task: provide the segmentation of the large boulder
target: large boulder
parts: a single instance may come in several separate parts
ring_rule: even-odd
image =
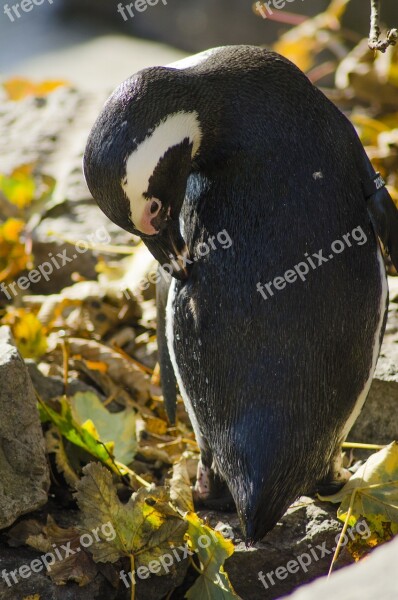
[[[375,549],[367,560],[335,574],[329,579],[323,578],[316,582],[299,590],[290,596],[289,600],[335,600],[339,598],[343,600],[396,600],[398,596],[398,578],[396,573],[398,554],[398,538],[379,548]]]
[[[14,344],[9,329],[1,326],[0,331],[0,503],[0,529],[8,527],[21,515],[28,513],[46,504],[49,485],[49,474],[45,452],[44,441],[36,404],[36,396],[25,364]]]

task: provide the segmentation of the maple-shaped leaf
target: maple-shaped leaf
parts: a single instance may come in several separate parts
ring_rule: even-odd
[[[338,493],[330,496],[320,497],[322,501],[341,502],[337,515],[340,520],[347,521],[350,526],[354,526],[358,520],[365,517],[372,527],[378,534],[383,535],[385,528],[383,524],[391,524],[392,533],[398,533],[398,442],[393,442],[381,450],[371,455],[368,459],[356,472]]]
[[[206,526],[199,517],[195,513],[191,512],[186,514],[184,518],[188,524],[188,535],[190,548],[196,552],[200,562],[200,575],[193,585],[188,591],[185,597],[189,600],[229,600],[239,598],[233,588],[223,567],[224,562],[234,551],[234,547],[232,542],[224,538],[222,534]]]
[[[178,513],[171,507],[166,489],[161,487],[141,488],[137,493],[133,494],[127,504],[123,504],[119,499],[109,471],[98,463],[89,463],[83,470],[84,476],[77,485],[76,499],[82,512],[82,530],[89,532],[105,523],[115,531],[114,540],[101,540],[92,544],[90,550],[96,562],[114,562],[123,556],[129,556],[135,568],[146,566],[152,561],[162,557],[170,552],[170,548],[183,544],[184,535],[187,529],[187,525]],[[163,575],[165,570],[162,566],[156,574]]]

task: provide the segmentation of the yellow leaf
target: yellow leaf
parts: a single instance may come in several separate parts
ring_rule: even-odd
[[[10,218],[0,225],[0,282],[10,280],[27,267],[31,261],[31,256],[25,252],[25,244],[19,240],[25,225],[23,221],[18,219]]]
[[[10,307],[3,320],[4,324],[10,325],[19,351],[24,358],[39,358],[47,351],[47,339],[42,324],[34,314],[30,313],[23,309],[14,309]]]
[[[191,549],[196,552],[200,562],[200,570],[201,574],[194,584],[188,591],[185,597],[190,600],[228,600],[234,598],[239,598],[235,592],[223,567],[225,560],[233,554],[234,548],[233,544],[230,540],[226,540],[220,533],[206,526],[194,512],[185,514],[184,518],[188,524],[188,530],[187,534]]]
[[[4,193],[9,202],[15,205],[20,209],[22,209],[30,205],[34,198],[36,189],[34,178],[32,176],[33,165],[29,164],[20,166],[16,169],[8,176],[0,174],[0,191]]]
[[[33,95],[39,97],[45,96],[52,92],[59,87],[67,85],[67,82],[60,80],[52,80],[44,81],[38,84],[35,83],[25,78],[19,77],[13,77],[2,84],[8,96],[8,100],[17,101],[22,100],[28,96]]]
[[[329,43],[333,33],[339,29],[340,25],[339,21],[344,13],[346,6],[350,0],[332,0],[327,10],[291,29],[286,33],[280,37],[278,41],[274,44],[273,49],[289,59],[297,65],[302,71],[308,71],[315,63],[316,54],[325,48]]]
[[[387,532],[384,524],[388,524],[388,530],[398,534],[398,442],[394,442],[372,455],[358,470],[338,493],[321,499],[331,502],[341,502],[338,512],[338,518],[343,521],[347,521],[350,526],[354,526],[358,520],[365,517],[375,532],[382,536]]]

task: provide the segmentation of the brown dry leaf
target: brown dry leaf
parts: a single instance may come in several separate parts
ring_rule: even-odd
[[[170,487],[170,496],[171,500],[176,507],[184,513],[189,512],[193,512],[194,510],[192,491],[186,460],[183,458],[173,466],[172,478],[166,482]]]
[[[82,586],[86,585],[92,581],[96,576],[98,571],[94,561],[89,553],[82,545],[80,539],[80,532],[73,527],[65,529],[58,526],[53,519],[49,516],[46,528],[46,532],[51,543],[51,547],[53,552],[53,543],[63,559],[59,559],[58,552],[54,551],[58,559],[51,567],[49,574],[52,580],[58,585],[62,585],[72,580]],[[67,549],[63,548],[67,545]]]
[[[140,369],[133,363],[129,361],[110,348],[94,340],[88,340],[76,338],[68,339],[70,354],[71,359],[76,355],[87,361],[92,361],[104,363],[108,366],[107,374],[116,382],[121,386],[126,388],[131,395],[138,400],[144,401],[148,399],[150,386],[150,378]]]
[[[46,525],[34,520],[21,521],[8,532],[9,545],[15,547],[23,545],[27,545],[42,553],[52,553],[55,558],[54,563],[49,565],[48,574],[57,585],[62,585],[69,581],[74,581],[84,586],[94,579],[97,573],[97,568],[91,556],[81,544],[79,531],[73,527],[65,528],[60,528],[49,514]]]
[[[44,547],[42,551],[46,552],[48,547],[43,534],[44,525],[34,518],[21,521],[7,531],[8,545],[11,547],[19,547],[26,544],[28,539],[34,539],[39,536],[43,536],[43,540],[40,544],[40,548],[35,548],[39,550]]]
[[[166,434],[168,427],[167,422],[162,419],[155,417],[150,417],[145,419],[146,425],[146,431],[153,434],[162,435]]]

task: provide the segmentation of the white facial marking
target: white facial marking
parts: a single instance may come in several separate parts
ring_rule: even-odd
[[[142,232],[150,235],[158,233],[149,221],[158,213],[161,207],[160,200],[153,198],[145,198],[143,194],[147,192],[150,178],[159,162],[169,149],[181,143],[187,137],[192,144],[192,157],[196,154],[200,146],[202,133],[197,111],[187,112],[180,111],[169,115],[154,128],[134,151],[127,157],[126,166],[126,174],[121,181],[121,185],[130,203],[130,209],[131,219],[137,229]],[[153,200],[159,202],[158,210],[154,213],[150,212]]]

